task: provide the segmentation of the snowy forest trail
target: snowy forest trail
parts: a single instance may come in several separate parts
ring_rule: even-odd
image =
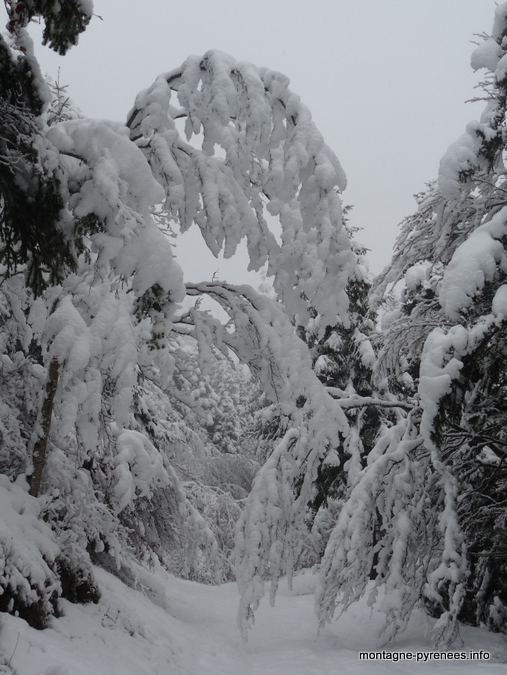
[[[0,671],[17,675],[335,675],[395,672],[399,675],[417,673],[507,675],[507,642],[505,637],[474,628],[462,628],[463,645],[456,645],[456,650],[485,650],[491,653],[490,661],[471,661],[427,663],[381,661],[367,662],[358,660],[358,650],[376,651],[382,616],[377,610],[371,612],[363,602],[352,606],[346,614],[326,628],[317,637],[317,625],[313,610],[314,577],[306,573],[296,577],[293,592],[282,583],[274,609],[266,602],[262,603],[246,644],[242,642],[236,626],[236,615],[239,596],[235,583],[213,587],[176,579],[160,571],[154,574],[140,570],[136,590],[129,588],[116,578],[103,570],[95,569],[103,593],[98,605],[79,606],[65,603],[65,617],[51,620],[51,628],[36,632],[24,622],[9,615],[2,615],[0,627],[1,650]],[[432,651],[425,619],[418,613],[412,620],[407,631],[387,651]]]

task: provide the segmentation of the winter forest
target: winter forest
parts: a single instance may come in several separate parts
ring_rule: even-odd
[[[376,279],[369,273],[365,249],[342,201],[346,175],[286,76],[213,50],[160,75],[135,101],[122,122],[91,119],[72,102],[64,85],[42,77],[29,32],[34,19],[44,24],[43,42],[64,55],[94,18],[92,0],[4,0],[10,21],[0,40],[0,609],[42,630],[63,613],[62,603],[97,603],[102,593],[96,570],[103,568],[134,588],[145,570],[159,570],[211,586],[236,579],[240,594],[237,623],[246,640],[264,594],[274,604],[279,582],[311,567],[319,573],[315,591],[315,625],[321,628],[364,596],[384,614],[378,642],[384,646],[404,631],[414,610],[428,614],[434,648],[455,647],[461,625],[482,626],[495,633],[507,633],[507,71],[507,2],[496,8],[491,35],[483,35],[472,56],[472,68],[481,72],[484,110],[447,149],[436,178],[417,197],[417,210],[402,222],[390,265]],[[180,235],[190,228],[200,233],[211,253],[229,258],[245,240],[251,269],[265,274],[264,291],[218,279],[186,279],[174,256]]]

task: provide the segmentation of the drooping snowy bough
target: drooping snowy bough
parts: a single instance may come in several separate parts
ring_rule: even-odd
[[[310,306],[320,314],[322,325],[334,325],[337,316],[346,322],[348,302],[345,287],[353,263],[348,234],[342,226],[342,212],[339,194],[346,186],[345,175],[335,155],[325,144],[314,124],[308,109],[288,87],[288,78],[276,72],[237,61],[222,52],[210,51],[202,57],[191,57],[178,69],[159,76],[153,85],[139,95],[127,121],[132,141],[143,150],[156,178],[164,187],[166,194],[165,206],[170,216],[179,222],[182,232],[197,222],[207,245],[216,256],[221,250],[226,258],[233,255],[241,239],[246,238],[251,270],[258,270],[266,264],[276,292],[289,317],[297,317],[300,324],[306,325]],[[278,217],[281,225],[281,242],[271,232],[267,213]],[[184,117],[186,141],[179,135],[177,121]]]

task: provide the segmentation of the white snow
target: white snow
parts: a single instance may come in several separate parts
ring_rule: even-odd
[[[143,147],[154,176],[166,189],[166,206],[185,232],[195,221],[209,248],[216,257],[222,251],[225,258],[232,256],[241,240],[246,237],[251,270],[258,270],[268,262],[267,275],[273,278],[273,287],[290,316],[297,316],[301,325],[309,322],[308,306],[315,308],[322,317],[322,327],[335,324],[337,315],[346,325],[348,302],[344,287],[356,261],[350,250],[349,238],[343,227],[341,203],[338,192],[346,188],[346,177],[336,156],[325,144],[300,98],[288,89],[289,80],[279,73],[236,60],[221,52],[212,49],[201,58],[191,57],[178,69],[160,76],[150,88],[140,93],[129,116],[132,137]],[[279,217],[282,234],[282,248],[263,215],[264,207],[271,214]],[[175,117],[181,116],[181,108],[187,116],[185,128],[188,143],[178,137]],[[180,111],[172,105],[171,88],[176,90]],[[262,194],[269,196],[265,206]]]
[[[3,587],[10,592],[15,592],[23,602],[31,603],[37,600],[38,594],[34,589],[45,589],[43,596],[44,607],[49,610],[49,602],[53,591],[58,590],[59,584],[52,568],[59,551],[52,532],[46,523],[40,517],[40,503],[34,498],[28,495],[28,485],[23,481],[13,485],[5,475],[0,475],[0,512],[2,516],[0,520],[0,569],[1,597],[4,593]]]
[[[482,144],[482,139],[476,132],[478,122],[472,122],[467,125],[466,133],[462,134],[455,142],[450,145],[440,162],[438,181],[438,186],[442,195],[446,198],[451,199],[459,197],[463,186],[461,177],[471,170],[477,165],[478,160],[477,156]]]
[[[82,12],[83,12],[90,17],[92,17],[93,13],[94,6],[93,5],[93,0],[79,0],[79,5]]]
[[[319,375],[326,372],[330,366],[331,360],[326,355],[320,355],[314,365],[314,369],[317,375]]]
[[[460,310],[465,309],[472,303],[473,296],[484,287],[485,281],[492,281],[499,267],[504,271],[507,269],[507,260],[501,240],[507,232],[507,208],[504,207],[488,222],[478,228],[458,247],[445,271],[439,295],[441,305],[448,317],[454,320],[459,318]]]
[[[137,496],[147,496],[151,494],[153,485],[167,485],[171,482],[164,468],[162,456],[146,437],[141,433],[131,430],[125,430],[118,437],[116,442],[119,451],[113,461],[115,466],[112,475],[114,484],[113,493],[116,508],[118,512],[127,506]]]
[[[504,318],[507,318],[507,285],[501,285],[497,290],[493,299],[492,304],[492,310],[495,315],[503,315]]]
[[[127,587],[115,577],[100,569],[94,569],[103,594],[99,604],[82,606],[64,603],[65,616],[51,620],[50,627],[42,632],[30,629],[25,622],[9,615],[2,615],[0,665],[2,656],[14,669],[0,672],[15,672],[19,675],[219,675],[358,675],[369,673],[393,673],[400,675],[426,673],[476,675],[505,675],[507,671],[505,637],[475,628],[461,627],[462,642],[453,647],[456,651],[483,650],[492,653],[489,661],[434,662],[420,663],[413,661],[359,661],[358,651],[378,652],[377,635],[383,619],[383,613],[369,608],[365,600],[352,606],[339,620],[322,629],[317,637],[317,623],[313,611],[314,576],[308,571],[294,578],[293,590],[289,591],[285,582],[280,585],[276,607],[260,606],[257,623],[250,633],[248,643],[242,642],[236,627],[238,592],[234,583],[213,587],[176,579],[161,570],[151,573],[139,568],[136,591]],[[427,634],[432,623],[416,612],[407,630],[395,643],[383,648],[387,651],[431,652],[432,648]]]
[[[463,365],[459,358],[465,351],[468,344],[468,334],[465,328],[458,325],[451,328],[447,333],[440,328],[436,328],[431,332],[426,340],[421,358],[419,392],[423,413],[420,430],[428,446],[432,447],[433,422],[438,410],[439,402],[449,389],[452,381],[457,377]]]
[[[502,82],[505,78],[507,74],[507,55],[504,55],[499,61],[495,71],[495,77],[498,82]]]
[[[504,52],[502,48],[494,38],[490,37],[480,44],[473,52],[471,58],[471,66],[474,71],[485,68],[494,73],[498,63]]]
[[[369,339],[363,334],[356,330],[355,339],[358,344],[358,349],[361,359],[362,364],[366,367],[372,368],[376,362],[376,355],[374,351],[373,347]]]
[[[496,8],[494,22],[492,30],[492,37],[501,40],[507,27],[507,3],[504,2]]]
[[[407,270],[405,277],[405,282],[406,288],[410,291],[416,291],[419,285],[423,284],[428,279],[431,268],[431,263],[428,261],[420,261]]]

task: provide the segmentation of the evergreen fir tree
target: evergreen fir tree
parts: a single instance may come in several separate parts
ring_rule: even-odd
[[[376,554],[376,585],[384,587],[390,603],[384,633],[386,640],[404,628],[413,607],[423,598],[428,611],[439,618],[433,631],[437,643],[450,645],[458,633],[458,620],[487,624],[495,630],[506,631],[504,511],[503,431],[505,421],[502,403],[504,357],[505,221],[504,175],[506,81],[503,62],[507,27],[507,4],[500,5],[496,12],[493,33],[475,50],[471,64],[476,68],[486,67],[492,75],[485,86],[489,100],[480,122],[470,123],[465,134],[448,149],[441,163],[439,181],[418,197],[418,213],[404,221],[391,265],[380,278],[372,298],[375,307],[389,284],[404,279],[405,285],[399,308],[384,318],[377,373],[414,408],[406,417],[380,435],[366,468],[353,487],[325,553],[317,596],[321,622],[332,616],[336,597],[345,608],[365,591],[368,569]],[[382,530],[374,534],[379,514]],[[357,536],[359,544],[349,545]]]

